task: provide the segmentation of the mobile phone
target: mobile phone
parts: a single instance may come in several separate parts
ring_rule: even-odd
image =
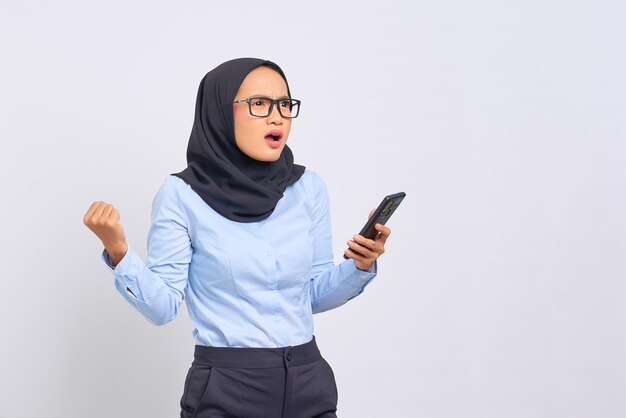
[[[405,197],[407,193],[401,192],[389,195],[384,198],[375,211],[365,224],[359,233],[359,234],[369,239],[373,239],[378,233],[374,226],[378,223],[385,225],[386,223]],[[344,260],[349,258],[344,254]]]

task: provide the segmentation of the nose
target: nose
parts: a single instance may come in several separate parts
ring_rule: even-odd
[[[268,117],[267,116],[267,120],[268,124],[274,123],[275,124],[282,124],[283,120],[282,116],[280,114],[278,108],[278,104],[275,104],[272,109],[272,111]]]

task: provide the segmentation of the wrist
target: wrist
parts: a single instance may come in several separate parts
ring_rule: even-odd
[[[114,267],[118,265],[120,261],[124,258],[128,250],[128,247],[126,243],[113,246],[104,246]]]
[[[357,262],[355,262],[355,267],[359,270],[366,272],[371,272],[372,267],[373,263],[368,265],[367,266],[361,263]]]

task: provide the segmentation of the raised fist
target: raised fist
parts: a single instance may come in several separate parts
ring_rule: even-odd
[[[101,201],[97,201],[92,203],[83,218],[83,222],[102,242],[113,262],[116,266],[127,252],[127,245],[125,235],[121,224],[118,210],[111,204]]]

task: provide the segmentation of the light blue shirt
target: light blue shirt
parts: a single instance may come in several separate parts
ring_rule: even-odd
[[[152,324],[161,325],[173,320],[184,298],[194,327],[193,334],[196,344],[229,347],[280,347],[303,344],[311,340],[313,335],[312,314],[336,308],[360,294],[377,273],[376,262],[369,272],[358,270],[351,258],[335,266],[332,248],[331,223],[327,190],[320,176],[307,169],[298,181],[286,188],[273,213],[266,220],[250,223],[241,223],[230,220],[215,212],[183,179],[169,174],[153,199],[150,228],[147,239],[147,263],[143,262],[130,245],[124,257],[114,269],[108,254],[104,249],[100,257],[114,275],[116,289]]]

